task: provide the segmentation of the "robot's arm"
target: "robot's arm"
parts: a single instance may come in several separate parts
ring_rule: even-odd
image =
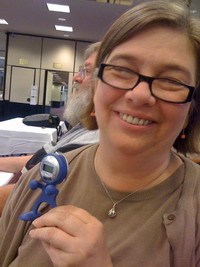
[[[41,188],[42,188],[42,184],[40,183],[36,180],[32,180],[29,184],[29,187],[33,190],[37,189],[38,187]]]

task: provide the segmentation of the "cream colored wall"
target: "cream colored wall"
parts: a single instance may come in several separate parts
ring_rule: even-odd
[[[9,95],[11,83],[10,84],[11,78],[11,66],[7,65],[7,68],[5,80],[5,100],[9,100]]]
[[[87,43],[79,43],[81,42],[77,43],[77,52],[75,60],[75,72],[78,72],[79,66],[83,64],[84,59],[83,55],[84,57],[84,52],[88,45]]]
[[[21,67],[31,69],[36,69],[34,80],[35,84],[38,88],[37,104],[43,105],[44,94],[45,70],[55,70],[68,71],[69,73],[68,90],[71,91],[73,74],[78,70],[79,65],[83,63],[83,54],[85,49],[89,43],[66,40],[54,39],[48,38],[14,34],[9,36],[8,51],[7,53],[8,57],[6,69],[6,86],[5,99],[15,102],[21,101],[21,103],[27,103],[27,96],[30,90],[23,81],[25,77],[19,69],[17,75],[14,80],[12,76],[13,74],[12,69]],[[50,94],[48,90],[46,97],[46,105],[50,105]],[[20,80],[20,87],[17,85]],[[20,95],[24,95],[24,97],[20,97]]]
[[[60,70],[65,71],[69,71],[67,72],[73,71],[74,64],[75,50],[75,42],[73,41],[58,40],[56,39],[44,38],[43,41],[42,57],[41,66],[42,69]]]
[[[51,105],[52,93],[53,76],[53,74],[49,72],[47,78],[47,85],[46,96],[46,100],[45,104],[46,106],[50,106]]]
[[[8,56],[7,63],[8,65],[23,66],[36,68],[40,68],[41,60],[42,43],[42,39],[41,37],[37,37],[20,35],[10,35],[8,49]]]
[[[54,101],[59,101],[57,102],[61,101],[61,85],[57,85],[53,84],[52,87],[52,93],[51,100]]]
[[[23,103],[30,103],[31,92],[31,88],[34,83],[34,80],[35,70],[30,68],[23,68],[13,67],[12,69],[11,88],[10,100],[14,102]],[[20,76],[24,78],[23,79],[19,79]]]
[[[41,68],[40,72],[39,81],[38,86],[39,84],[38,97],[38,103],[39,105],[43,105],[44,99],[44,92],[45,76],[45,70],[42,70]],[[49,99],[47,98],[46,97],[46,101],[45,106],[48,103]]]

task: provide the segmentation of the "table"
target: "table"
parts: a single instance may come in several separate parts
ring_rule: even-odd
[[[7,172],[1,172],[0,170],[0,186],[2,186],[8,184],[10,180],[11,180],[14,175],[13,173]]]
[[[23,118],[16,118],[0,122],[0,156],[10,156],[10,155],[14,156],[22,154],[30,154],[34,153],[39,149],[46,143],[53,142],[57,143],[57,130],[54,128],[46,128],[31,126],[26,125],[22,122]],[[60,124],[63,133],[67,131],[67,130],[63,121]]]

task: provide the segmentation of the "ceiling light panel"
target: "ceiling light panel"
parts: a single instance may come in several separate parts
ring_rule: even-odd
[[[66,13],[70,13],[70,9],[68,5],[62,5],[47,3],[47,8],[48,6],[49,11],[62,12]]]
[[[67,26],[55,25],[56,30],[62,31],[73,32],[73,28],[69,26]]]
[[[64,18],[58,18],[59,21],[66,21],[66,19]]]
[[[0,19],[0,24],[8,24],[6,20],[2,19]]]

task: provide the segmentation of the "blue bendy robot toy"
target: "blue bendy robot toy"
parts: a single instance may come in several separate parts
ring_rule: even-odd
[[[62,155],[55,154],[51,153],[53,154],[47,154],[42,160],[40,164],[40,172],[41,178],[44,183],[41,183],[36,180],[32,180],[29,184],[30,188],[33,190],[39,188],[42,190],[41,194],[36,202],[33,206],[31,211],[24,213],[19,216],[19,219],[26,221],[32,221],[41,216],[43,214],[39,212],[38,213],[38,209],[40,205],[40,204],[44,202],[48,204],[53,208],[57,206],[56,203],[56,198],[59,192],[59,191],[56,187],[56,185],[61,183],[66,177],[68,173],[68,164],[66,158]]]

